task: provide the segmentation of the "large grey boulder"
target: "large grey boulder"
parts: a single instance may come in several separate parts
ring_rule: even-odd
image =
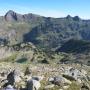
[[[15,80],[14,77],[14,71],[11,71],[7,76],[8,84],[13,85],[14,85]]]
[[[64,85],[65,83],[69,84],[73,83],[72,82],[61,76],[57,76],[55,77],[49,78],[49,82],[51,82],[53,84],[60,86]]]
[[[12,85],[8,85],[5,89],[6,90],[15,90]]]
[[[21,80],[20,73],[15,70],[11,71],[7,76],[8,84],[13,85],[16,83],[19,83]]]
[[[84,80],[88,81],[86,74],[87,74],[85,70],[79,70],[71,67],[67,67],[69,68],[66,68],[64,73],[63,76],[68,79],[75,80],[80,82],[80,80]]]
[[[48,90],[54,88],[54,86],[56,85],[53,84],[45,86],[44,90]]]
[[[39,90],[39,89],[41,85],[39,81],[31,79],[31,81],[30,79],[27,83],[27,90]]]

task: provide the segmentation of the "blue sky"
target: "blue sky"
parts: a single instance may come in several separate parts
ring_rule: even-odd
[[[45,16],[58,17],[64,17],[68,15],[68,14],[72,16],[76,16],[77,15],[81,17],[82,18],[86,19],[90,19],[90,0],[0,0],[0,15],[4,15],[8,10],[13,10],[17,12],[22,14],[25,13],[32,13],[41,15]]]

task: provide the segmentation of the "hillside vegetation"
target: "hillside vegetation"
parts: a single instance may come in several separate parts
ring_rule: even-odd
[[[72,18],[69,14],[67,17],[63,18],[57,18],[45,17],[37,15],[31,13],[22,15],[15,12],[11,10],[5,14],[5,16],[0,17],[0,33],[1,31],[0,39],[6,41],[11,45],[18,43],[25,42],[30,42],[34,43],[37,47],[42,48],[42,49],[47,51],[48,50],[53,50],[59,47],[67,41],[71,39],[75,39],[88,40],[89,42],[90,38],[90,20],[84,20],[77,16],[73,17]],[[2,35],[3,34],[5,35]]]

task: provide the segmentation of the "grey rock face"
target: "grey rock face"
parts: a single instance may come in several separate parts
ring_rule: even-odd
[[[8,85],[5,90],[16,90],[12,87],[14,86]]]
[[[15,12],[11,10],[9,10],[5,15],[4,17],[5,21],[14,22],[12,21],[17,21],[21,22],[24,21],[37,20],[37,18],[41,17],[39,15],[35,15],[31,13],[22,15]]]
[[[31,75],[31,71],[28,66],[25,71],[24,75]]]
[[[53,88],[54,86],[54,84],[49,85],[45,86],[45,90],[48,90]]]
[[[83,84],[81,88],[81,90],[90,90],[90,86],[84,83]]]
[[[31,81],[30,79],[27,83],[27,90],[39,90],[39,89],[41,85],[39,81],[31,79]]]
[[[15,70],[11,71],[7,76],[8,84],[13,85],[15,84],[13,83],[17,83],[22,79],[20,77],[20,73]]]
[[[10,85],[14,85],[15,80],[14,77],[14,71],[13,71],[9,73],[7,77],[8,82]]]
[[[85,74],[83,70],[83,72],[77,69],[71,68],[73,67],[70,67],[66,68],[64,75],[66,75],[71,77],[76,80],[81,79],[79,80],[86,79],[87,80],[86,76],[86,72]]]
[[[57,77],[49,78],[49,81],[53,84],[60,86],[61,86],[66,83],[69,84],[70,84],[72,83],[68,80],[61,76],[55,76]]]
[[[6,21],[15,21],[22,20],[22,18],[23,20],[22,15],[18,14],[11,10],[10,10],[6,13],[5,17],[4,15]]]

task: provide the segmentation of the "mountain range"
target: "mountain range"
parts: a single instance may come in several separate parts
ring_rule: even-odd
[[[10,45],[14,45],[23,42],[31,42],[35,45],[43,50],[47,51],[54,50],[58,49],[58,48],[62,47],[63,44],[70,40],[74,40],[72,39],[79,40],[90,41],[90,20],[84,20],[82,19],[78,16],[73,17],[69,15],[67,17],[59,18],[46,17],[38,15],[32,14],[32,13],[21,15],[23,14],[19,14],[11,10],[9,10],[5,15],[0,17],[0,41],[1,45],[2,43]]]

